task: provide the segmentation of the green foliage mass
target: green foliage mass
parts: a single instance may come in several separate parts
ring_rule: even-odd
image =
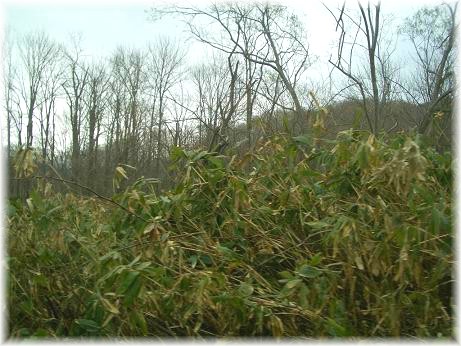
[[[25,203],[10,200],[8,206],[8,294],[9,332],[12,337],[133,337],[293,336],[311,338],[348,337],[428,337],[451,338],[453,333],[452,286],[453,253],[451,208],[452,198],[451,154],[438,154],[418,136],[401,135],[377,138],[364,132],[350,130],[340,133],[335,141],[320,141],[307,136],[275,136],[241,158],[175,148],[172,153],[173,169],[183,172],[171,190],[159,196],[155,193],[155,181],[142,179],[113,197],[125,210],[93,198],[53,193],[50,184],[40,184]]]

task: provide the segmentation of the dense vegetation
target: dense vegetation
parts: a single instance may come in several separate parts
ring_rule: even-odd
[[[254,149],[241,157],[173,148],[171,169],[183,172],[169,191],[159,194],[154,179],[140,179],[126,188],[117,188],[130,171],[118,166],[113,181],[116,192],[109,200],[52,191],[60,183],[36,178],[36,187],[26,200],[10,200],[8,204],[8,280],[9,332],[12,337],[39,336],[134,336],[167,337],[190,336],[300,336],[310,338],[362,336],[375,337],[451,337],[453,332],[452,289],[452,268],[453,264],[451,210],[452,190],[451,153],[437,153],[420,135],[373,135],[364,131],[348,130],[339,133],[336,140],[323,140],[306,135],[294,137],[280,134],[260,142]],[[33,167],[27,159],[16,164],[19,173],[31,174]]]

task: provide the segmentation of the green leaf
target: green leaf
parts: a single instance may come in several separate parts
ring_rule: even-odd
[[[288,281],[285,286],[285,288],[289,289],[293,289],[294,288],[301,283],[302,283],[302,280],[300,279],[294,279],[289,281]]]
[[[190,264],[193,270],[194,267],[195,269],[198,260],[198,256],[196,255],[191,255],[188,259],[188,261]]]
[[[307,135],[302,135],[300,136],[292,137],[293,140],[298,143],[310,146],[313,144],[313,138]]]
[[[297,272],[299,276],[300,276],[308,278],[315,278],[321,275],[322,273],[318,268],[308,265],[304,265],[300,267]]]
[[[42,328],[38,328],[34,333],[33,336],[36,337],[44,337],[49,336],[48,332],[46,332],[48,331]]]
[[[137,276],[129,287],[125,294],[125,297],[123,302],[125,306],[131,306],[133,303],[134,299],[136,299],[141,289],[141,281],[139,277],[140,276]]]
[[[330,318],[327,318],[327,330],[330,336],[338,336],[342,337],[344,336],[348,336],[348,334],[346,328],[337,323],[336,321]]]
[[[254,287],[251,285],[247,283],[242,283],[239,288],[238,291],[242,296],[246,297],[250,296],[253,292],[254,291]]]
[[[16,334],[21,337],[26,337],[30,336],[30,330],[27,328],[19,328],[21,329],[17,330]]]
[[[124,278],[121,284],[117,289],[116,293],[119,294],[124,294],[133,284],[138,277],[140,273],[137,271],[128,271],[124,276]]]
[[[208,155],[209,153],[206,151],[202,151],[198,153],[192,158],[192,161],[195,162]]]
[[[160,200],[161,200],[166,204],[167,204],[171,203],[171,199],[165,196],[160,196]]]
[[[134,324],[140,328],[143,334],[142,336],[146,336],[148,332],[146,320],[145,319],[143,313],[142,313],[138,311],[133,311],[130,315],[130,319]]]
[[[318,253],[312,257],[309,262],[310,262],[310,265],[314,266],[318,265],[321,262],[322,258],[322,254],[320,253]]]
[[[49,286],[49,282],[47,277],[46,276],[42,274],[38,274],[38,275],[34,277],[34,283],[35,283],[39,286],[47,288]]]
[[[205,254],[206,255],[200,255],[199,260],[201,261],[203,265],[208,266],[212,265],[213,264],[213,260],[212,259],[209,255]]]
[[[240,258],[241,256],[239,255],[234,251],[224,246],[220,245],[218,245],[217,248],[218,252],[224,256],[227,260],[231,260]]]
[[[368,167],[368,162],[369,162],[368,158],[369,154],[369,149],[366,143],[362,143],[359,147],[353,160],[358,163],[360,168],[363,169]]]
[[[170,158],[173,162],[177,161],[182,158],[185,157],[184,150],[180,147],[175,146],[171,149],[170,154]]]
[[[152,267],[152,262],[148,261],[146,262],[142,262],[138,264],[135,268],[139,271],[143,271],[145,269],[150,267],[151,265]]]
[[[292,279],[293,277],[292,273],[291,273],[288,271],[283,271],[279,272],[280,277],[282,277],[284,279]]]
[[[98,331],[100,327],[99,327],[98,323],[93,320],[85,319],[78,319],[74,321],[76,322],[75,323],[80,326],[87,331],[90,331],[95,332],[93,331]]]
[[[15,216],[17,212],[17,208],[13,205],[11,203],[7,202],[7,216],[11,218],[11,217]]]
[[[298,298],[298,302],[300,306],[304,308],[308,308],[309,306],[309,302],[308,298],[309,294],[309,290],[307,286],[304,283],[299,286],[299,290],[297,294]]]
[[[442,211],[435,207],[433,207],[431,213],[431,217],[430,228],[433,234],[439,234],[441,230],[445,230],[449,228],[449,223],[448,219],[444,214]]]
[[[223,168],[224,166],[224,165],[223,161],[219,158],[215,156],[210,156],[206,158],[217,168]]]

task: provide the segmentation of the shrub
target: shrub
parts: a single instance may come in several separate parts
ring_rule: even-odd
[[[38,188],[25,203],[9,200],[8,277],[9,331],[12,337],[115,336],[177,337],[182,336],[294,336],[308,338],[351,337],[453,337],[452,291],[451,158],[449,153],[439,154],[416,136],[375,137],[367,133],[351,130],[340,133],[335,141],[317,141],[307,136],[275,136],[241,158],[223,156],[201,151],[173,150],[173,169],[183,169],[184,173],[173,189],[157,197],[150,185],[156,182],[141,179],[121,193],[111,197],[125,210],[96,199],[52,192],[50,186]]]

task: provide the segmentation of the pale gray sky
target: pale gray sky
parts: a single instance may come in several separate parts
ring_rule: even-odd
[[[164,20],[154,23],[148,20],[148,15],[145,11],[149,8],[151,2],[139,3],[117,3],[113,5],[96,1],[92,3],[85,2],[78,4],[74,3],[66,4],[57,3],[53,4],[47,3],[42,4],[36,3],[11,3],[6,5],[4,13],[5,24],[18,33],[22,33],[39,30],[43,30],[58,41],[65,43],[71,33],[82,33],[82,45],[87,54],[98,56],[107,56],[119,45],[131,47],[145,47],[146,42],[153,40],[157,34],[176,36],[181,34],[181,29],[172,20]]]
[[[21,33],[42,30],[58,41],[65,43],[71,33],[81,33],[83,37],[82,45],[87,54],[94,56],[107,56],[119,45],[131,47],[145,47],[146,43],[153,40],[159,35],[167,35],[175,37],[180,37],[184,28],[178,19],[166,18],[154,23],[148,20],[147,10],[156,4],[169,3],[169,1],[119,1],[98,0],[62,1],[43,1],[7,0],[3,2],[3,23],[12,28],[14,32]],[[312,52],[321,57],[329,53],[331,44],[336,37],[332,18],[320,1],[313,0],[307,1],[284,0],[283,4],[295,7],[300,17],[304,19]],[[382,0],[382,7],[383,13],[393,13],[397,20],[410,14],[418,7],[426,3],[434,3],[434,1],[410,0],[401,1],[393,0]],[[330,7],[334,7],[342,1],[334,0],[326,0],[325,3]],[[208,1],[190,0],[190,4],[204,4]],[[350,6],[355,6],[355,1],[348,1]],[[192,56],[198,52],[194,48]]]

